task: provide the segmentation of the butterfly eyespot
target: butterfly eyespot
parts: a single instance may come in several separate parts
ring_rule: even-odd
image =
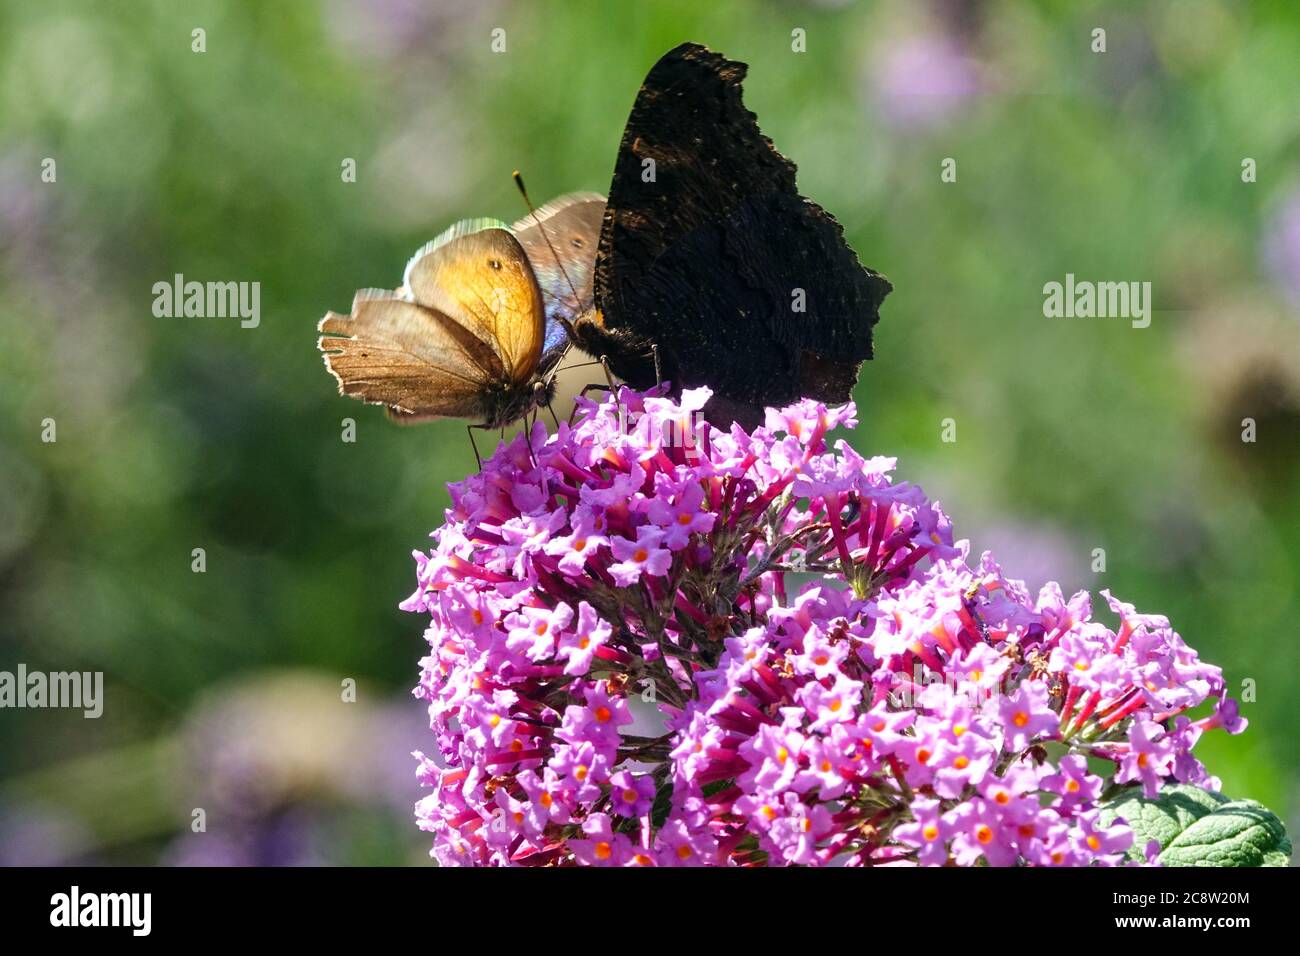
[[[502,268],[502,264],[500,260],[494,258],[488,260],[488,264],[491,269],[495,270],[499,270]]]
[[[572,247],[579,249],[583,248],[584,244],[583,240],[579,237],[576,237],[571,240]]]

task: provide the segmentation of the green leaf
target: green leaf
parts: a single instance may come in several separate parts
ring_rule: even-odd
[[[1194,822],[1229,800],[1223,795],[1191,786],[1179,784],[1164,788],[1157,799],[1145,799],[1140,788],[1127,789],[1119,796],[1102,804],[1099,821],[1105,828],[1121,818],[1134,830],[1134,841],[1126,855],[1131,859],[1145,863],[1145,847],[1153,839],[1159,843],[1162,850],[1177,836]]]
[[[1289,865],[1292,846],[1281,820],[1261,804],[1251,800],[1232,800],[1221,794],[1186,785],[1175,785],[1162,790],[1156,799],[1146,799],[1138,788],[1132,789],[1103,805],[1100,821],[1105,827],[1122,818],[1135,832],[1134,842],[1127,855],[1133,860],[1145,861],[1145,846],[1153,839],[1159,843],[1161,851],[1156,860],[1159,865],[1229,867]]]
[[[1156,859],[1159,864],[1171,866],[1216,866],[1229,867],[1288,866],[1291,850],[1291,844],[1281,820],[1267,808],[1253,800],[1239,800],[1226,803],[1196,821],[1176,837]]]

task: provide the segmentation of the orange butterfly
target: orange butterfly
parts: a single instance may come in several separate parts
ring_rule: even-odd
[[[569,344],[565,328],[576,316],[592,309],[594,259],[605,203],[597,194],[573,194],[553,201],[512,226],[493,219],[462,220],[418,251],[406,265],[402,287],[394,291],[368,289],[357,292],[349,315],[328,312],[318,325],[318,347],[342,394],[387,407],[390,418],[405,423],[448,417],[470,418],[487,428],[502,428],[552,400],[556,369]]]

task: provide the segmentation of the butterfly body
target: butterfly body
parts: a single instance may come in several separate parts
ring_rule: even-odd
[[[501,429],[523,418],[534,409],[549,404],[555,393],[555,380],[539,375],[531,380],[520,385],[509,383],[492,383],[485,392],[479,414],[485,429]]]

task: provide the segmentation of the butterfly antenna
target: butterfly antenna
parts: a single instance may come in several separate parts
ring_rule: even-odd
[[[563,266],[562,262],[546,231],[538,214],[528,195],[521,173],[517,169],[511,175],[548,248],[554,257],[557,265],[572,293],[576,304],[581,301],[579,294]]]

